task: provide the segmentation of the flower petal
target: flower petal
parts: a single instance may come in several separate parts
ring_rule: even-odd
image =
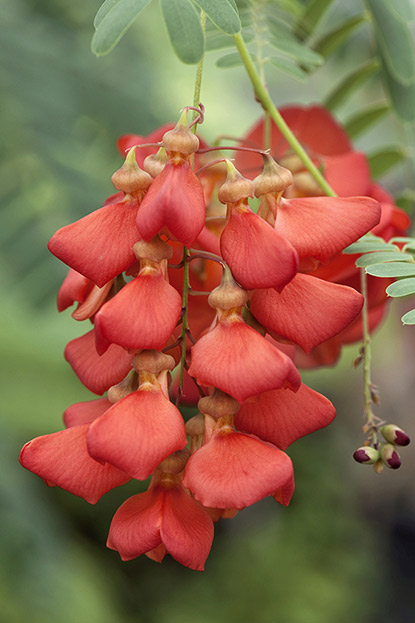
[[[64,353],[65,359],[69,362],[77,376],[86,387],[95,394],[102,394],[113,385],[119,383],[127,374],[131,368],[131,362],[133,355],[128,353],[125,349],[117,345],[112,344],[103,355],[99,356],[95,347],[95,329],[69,342],[66,347]]]
[[[87,450],[86,437],[89,424],[75,426],[59,432],[38,437],[27,443],[22,449],[19,460],[24,467],[49,482],[85,499],[88,503],[95,504],[104,493],[129,481],[129,476],[108,463],[102,464],[92,459]]]
[[[272,494],[286,483],[292,472],[292,464],[290,458],[283,452],[277,448],[250,436],[236,432],[221,434],[214,434],[209,442],[196,451],[190,458],[186,466],[183,485],[191,490],[197,500],[207,507],[220,508],[232,508],[241,509],[254,503],[267,496]]]
[[[325,161],[324,174],[327,181],[339,196],[345,197],[354,196],[368,195],[371,183],[370,176],[370,171],[367,159],[363,153],[355,151],[351,151],[340,155],[328,157]]]
[[[363,296],[352,288],[322,280],[306,274],[297,274],[295,278],[288,284],[280,294],[275,289],[258,290],[253,293],[250,304],[250,310],[260,323],[276,335],[295,343],[302,347],[307,354],[311,349],[336,335],[352,322],[361,311],[363,303]]]
[[[137,211],[139,204],[136,198],[129,197],[118,202],[107,205],[89,214],[81,219],[58,230],[51,239],[48,246],[50,251],[62,261],[101,287],[122,272],[136,260],[132,247],[139,238],[135,222]]]
[[[107,398],[100,398],[100,399],[76,403],[68,407],[63,414],[63,418],[66,428],[68,428],[85,424],[90,423],[100,416],[112,406],[112,405]]]
[[[235,279],[246,289],[263,288],[275,288],[280,291],[296,274],[298,266],[298,256],[292,245],[278,234],[271,226],[260,217],[249,209],[236,207],[232,209],[230,219],[222,233],[220,241],[221,255],[229,266]]]
[[[293,471],[290,477],[285,484],[276,491],[273,495],[274,499],[281,504],[287,507],[291,501],[295,488],[294,472]]]
[[[187,443],[183,419],[178,409],[166,398],[161,390],[155,391],[137,390],[116,403],[101,417],[90,425],[88,436],[88,449],[90,453],[96,460],[107,461],[140,480],[144,480],[152,473],[162,460],[177,450],[184,448]]]
[[[296,393],[282,389],[265,392],[250,398],[244,402],[235,417],[235,425],[238,430],[255,435],[266,441],[270,442],[284,450],[296,440],[330,424],[334,418],[336,413],[334,406],[326,397],[301,383],[300,389]]]
[[[84,299],[89,287],[93,285],[88,278],[82,275],[73,269],[70,268],[60,288],[57,299],[57,303],[58,311],[61,312],[73,305],[75,301],[81,303]]]

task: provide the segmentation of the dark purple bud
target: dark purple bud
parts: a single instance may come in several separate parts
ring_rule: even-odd
[[[363,464],[372,464],[376,462],[379,458],[379,452],[374,448],[370,446],[364,446],[359,448],[354,452],[353,457],[356,462]]]
[[[401,446],[405,446],[409,444],[410,440],[409,436],[403,430],[397,426],[392,424],[388,424],[383,426],[379,429],[385,440],[393,444]]]
[[[396,449],[394,445],[389,443],[385,443],[381,448],[380,452],[383,463],[388,467],[392,469],[398,469],[401,465],[401,461],[400,456]]]

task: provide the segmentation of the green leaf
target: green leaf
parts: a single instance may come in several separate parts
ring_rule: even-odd
[[[414,104],[415,100],[415,84],[404,85],[399,82],[388,72],[387,72],[385,68],[382,74],[394,108],[397,115],[403,122],[415,123],[415,108]]]
[[[395,200],[396,205],[401,208],[408,213],[412,214],[414,209],[415,203],[415,190],[410,189],[406,189],[400,197]]]
[[[304,12],[297,25],[296,32],[297,36],[303,39],[314,32],[317,26],[324,14],[329,8],[333,1],[334,0],[311,0],[305,8]]]
[[[355,263],[357,267],[364,267],[380,263],[387,262],[408,261],[412,262],[413,260],[411,255],[399,252],[397,248],[396,248],[395,252],[391,250],[392,251],[385,251],[373,252],[365,254],[358,258]]]
[[[415,20],[415,5],[409,0],[384,0],[385,4],[387,5],[391,12],[395,14],[397,18],[404,22],[411,22]]]
[[[394,243],[413,244],[415,244],[415,238],[411,237],[407,237],[401,236],[403,237],[395,237],[391,238],[389,242]]]
[[[216,61],[216,66],[222,68],[227,68],[239,66],[243,64],[243,62],[239,54],[240,53],[233,53],[224,56],[220,58]]]
[[[391,108],[389,104],[381,104],[358,113],[348,120],[344,125],[344,127],[351,138],[355,138],[368,129],[383,117]]]
[[[404,325],[411,325],[415,324],[415,309],[413,309],[405,314],[401,317],[401,321],[402,321]]]
[[[200,9],[204,11],[209,19],[215,24],[217,28],[229,35],[234,35],[240,32],[241,28],[241,23],[237,11],[225,0],[192,0]]]
[[[371,59],[346,76],[346,77],[332,92],[327,98],[325,102],[326,107],[331,110],[335,109],[349,99],[351,94],[361,85],[379,71],[380,65],[379,61],[376,59]]]
[[[235,11],[236,12],[238,13],[238,8],[235,0],[224,0],[228,2]]]
[[[217,32],[210,34],[206,38],[205,46],[205,50],[208,51],[216,50],[230,47],[234,47],[234,43],[233,38],[227,35]],[[253,40],[253,36],[248,33],[244,35],[244,39],[245,43],[249,43]]]
[[[308,78],[308,74],[299,67],[293,62],[284,58],[278,57],[270,57],[269,60],[274,66],[288,74],[292,75],[294,77],[303,81]]]
[[[391,284],[386,288],[386,293],[393,298],[397,298],[415,294],[415,278],[405,278],[407,279],[402,279]]]
[[[397,249],[393,244],[387,243],[381,238],[373,236],[369,236],[353,243],[343,250],[343,254],[350,254],[365,253],[373,251],[388,251],[386,250],[394,251]]]
[[[111,51],[119,41],[139,14],[152,0],[120,0],[109,7],[106,2],[101,7],[95,19],[98,20],[98,25],[92,39],[91,46],[92,52],[98,56],[105,55]],[[98,14],[102,11],[100,16]]]
[[[96,30],[100,23],[108,12],[120,1],[118,0],[105,0],[105,1],[98,10],[94,19],[94,27]]]
[[[367,20],[365,13],[360,15],[354,16],[346,20],[329,32],[316,43],[314,47],[314,50],[326,58],[329,56],[342,45],[352,32],[361,24]]]
[[[285,38],[278,38],[271,36],[269,43],[270,45],[283,54],[288,56],[305,65],[319,65],[324,62],[324,58],[306,46],[297,42],[293,39]]]
[[[160,0],[161,7],[171,43],[176,54],[181,61],[187,64],[195,64],[199,62],[204,52],[204,34],[201,25],[200,16],[190,0]]]
[[[368,160],[372,176],[375,179],[381,176],[391,168],[406,158],[407,154],[404,149],[397,147],[392,147],[381,150],[373,154],[368,156]]]
[[[410,32],[406,23],[402,21],[390,7],[386,0],[366,0],[368,6],[374,21],[375,27],[375,36],[389,73],[401,84],[406,85],[415,83],[415,51]]]
[[[380,277],[389,277],[393,278],[400,277],[415,277],[415,263],[411,264],[406,262],[395,262],[393,263],[383,263],[377,264],[370,266],[365,269],[367,273],[373,276]]]

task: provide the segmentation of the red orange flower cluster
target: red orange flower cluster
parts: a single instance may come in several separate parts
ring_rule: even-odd
[[[163,128],[146,138],[130,135],[120,140],[121,150],[130,147],[124,165],[111,178],[118,193],[107,199],[103,207],[58,231],[50,240],[49,250],[71,268],[57,297],[60,312],[77,302],[74,319],[91,321],[93,329],[68,344],[64,355],[81,381],[93,393],[107,396],[70,406],[64,414],[65,430],[36,438],[23,447],[20,459],[23,466],[55,485],[94,503],[106,492],[133,479],[151,479],[147,492],[130,497],[115,513],[107,542],[125,561],[144,554],[160,562],[168,551],[180,564],[202,570],[213,540],[213,523],[268,496],[287,506],[294,490],[293,466],[285,450],[297,439],[329,424],[336,412],[328,399],[303,384],[293,360],[294,344],[306,353],[332,340],[358,317],[363,303],[361,294],[350,286],[320,277],[318,271],[349,245],[378,224],[382,210],[376,199],[362,196],[334,198],[301,196],[290,172],[263,152],[264,170],[252,180],[242,176],[228,160],[226,168],[204,168],[199,178],[194,171],[209,156],[198,154],[199,138],[190,130],[185,110],[174,129]],[[200,413],[186,422],[169,394],[191,401],[196,389]],[[158,153],[131,146],[162,139]],[[259,197],[259,213],[252,211],[249,198]],[[188,296],[190,271],[190,295],[201,289],[207,296]],[[183,377],[183,365],[185,386],[177,388],[177,378]],[[218,214],[220,204],[227,206],[222,215]]]

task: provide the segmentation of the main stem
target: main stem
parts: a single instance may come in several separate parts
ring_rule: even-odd
[[[373,444],[376,448],[377,442],[377,433],[375,425],[376,418],[373,412],[372,405],[372,390],[371,367],[372,354],[371,351],[371,341],[369,327],[369,322],[367,300],[367,276],[364,268],[360,268],[360,272],[361,292],[364,298],[364,302],[362,310],[363,344],[363,355],[364,399],[364,412],[366,420],[364,431],[370,433]]]
[[[234,41],[254,88],[256,96],[263,107],[265,112],[269,114],[293,150],[299,157],[312,176],[322,189],[327,196],[336,196],[336,194],[326,180],[320,171],[314,164],[300,143],[290,129],[275,106],[255,67],[254,63],[241,34],[241,32],[233,36]]]

